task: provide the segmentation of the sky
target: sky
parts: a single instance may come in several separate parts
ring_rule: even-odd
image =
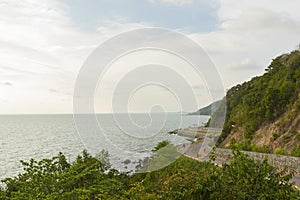
[[[300,1],[290,0],[242,0],[238,1],[230,0],[83,0],[0,0],[0,114],[66,113],[73,113],[73,99],[74,89],[78,75],[82,66],[94,49],[109,39],[124,32],[141,28],[156,27],[176,31],[185,35],[197,43],[205,50],[217,69],[225,90],[235,85],[251,79],[255,76],[262,75],[265,69],[276,56],[295,50],[300,42]],[[187,64],[161,53],[148,51],[141,51],[123,58],[116,62],[102,84],[95,92],[95,112],[119,112],[112,107],[114,86],[127,68],[124,66],[141,65],[160,61],[182,71],[184,78],[189,80],[193,91],[196,96],[197,105],[182,109],[189,112],[208,104],[213,100],[209,94],[215,91],[208,91],[205,87],[205,79],[197,79]],[[146,112],[154,108],[153,105],[161,105],[163,110],[175,112],[181,110],[176,95],[159,85],[152,85],[138,88],[128,101],[128,107],[131,112]],[[127,98],[126,94],[117,98]],[[181,87],[174,82],[176,88]]]

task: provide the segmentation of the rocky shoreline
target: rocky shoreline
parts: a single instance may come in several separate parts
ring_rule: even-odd
[[[168,132],[169,134],[183,136],[181,137],[186,137],[194,141],[202,140],[203,139],[208,136],[211,138],[220,136],[221,130],[222,129],[214,128],[207,127],[201,126],[197,127],[192,127],[176,129]]]
[[[204,127],[200,126],[202,127],[192,127],[177,129],[168,132],[169,134],[183,136],[183,137],[194,138],[202,139],[204,138],[206,133],[208,132],[208,128]]]

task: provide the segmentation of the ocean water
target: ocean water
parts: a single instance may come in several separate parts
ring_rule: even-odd
[[[115,114],[79,115],[74,120],[73,115],[0,115],[0,179],[16,175],[23,170],[19,161],[23,160],[48,158],[57,155],[59,151],[64,153],[69,161],[73,161],[82,150],[87,149],[90,153],[94,155],[104,149],[108,150],[110,155],[110,160],[114,168],[125,171],[134,169],[134,165],[124,165],[123,161],[128,159],[133,162],[151,155],[151,151],[159,141],[165,140],[169,140],[174,144],[178,144],[187,142],[186,138],[181,137],[168,134],[167,132],[178,128],[182,128],[195,125],[201,125],[208,120],[208,116],[183,116],[177,113],[170,113],[166,114],[131,114],[129,118],[126,114]]]

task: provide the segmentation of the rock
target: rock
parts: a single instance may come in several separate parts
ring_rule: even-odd
[[[172,131],[167,132],[170,134],[178,134],[178,131],[180,130],[176,129]]]
[[[128,159],[126,159],[123,163],[126,165],[130,164],[132,162]]]
[[[142,167],[139,163],[139,165],[135,166],[136,169],[140,169]]]

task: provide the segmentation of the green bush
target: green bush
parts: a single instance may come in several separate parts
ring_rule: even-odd
[[[130,175],[125,173],[120,173],[116,170],[112,169],[108,169],[110,165],[108,161],[108,153],[104,151],[101,153],[100,160],[93,157],[85,151],[72,163],[67,162],[64,155],[60,153],[58,156],[48,159],[44,159],[40,161],[31,160],[28,162],[21,161],[24,167],[24,172],[13,178],[8,178],[2,181],[6,186],[0,190],[0,199],[186,199],[191,200],[208,199],[223,199],[227,200],[236,199],[300,199],[299,192],[290,181],[292,175],[284,171],[280,173],[273,167],[268,164],[267,159],[262,162],[255,161],[239,151],[234,151],[233,155],[228,164],[224,164],[220,167],[211,162],[201,162],[185,157],[181,157],[165,168],[155,171]]]
[[[285,172],[277,172],[276,169],[268,164],[267,159],[261,162],[255,161],[239,151],[235,151],[233,157],[229,162],[229,164],[224,164],[222,168],[217,169],[214,173],[203,181],[201,186],[193,192],[193,199],[197,199],[194,197],[199,197],[198,199],[222,199],[226,200],[237,199],[299,199],[299,192],[295,190],[289,181],[293,175],[285,175]]]
[[[273,154],[286,155],[287,155],[287,151],[284,149],[280,148],[276,148],[273,152]]]
[[[103,173],[109,168],[109,163],[103,163],[90,155],[84,150],[82,154],[78,156],[74,163],[70,164],[62,153],[52,158],[39,161],[32,159],[29,162],[21,161],[24,168],[24,172],[16,177],[4,179],[2,181],[6,186],[4,193],[6,198],[19,199],[80,199],[95,198],[98,196],[105,197],[117,197],[122,186],[121,182],[120,182],[114,178],[109,178],[109,173]]]
[[[159,142],[156,146],[152,151],[155,152],[159,150],[160,149],[161,149],[170,144],[170,141],[166,140]]]
[[[291,156],[295,156],[300,157],[300,146],[298,146],[294,148],[291,152]]]

